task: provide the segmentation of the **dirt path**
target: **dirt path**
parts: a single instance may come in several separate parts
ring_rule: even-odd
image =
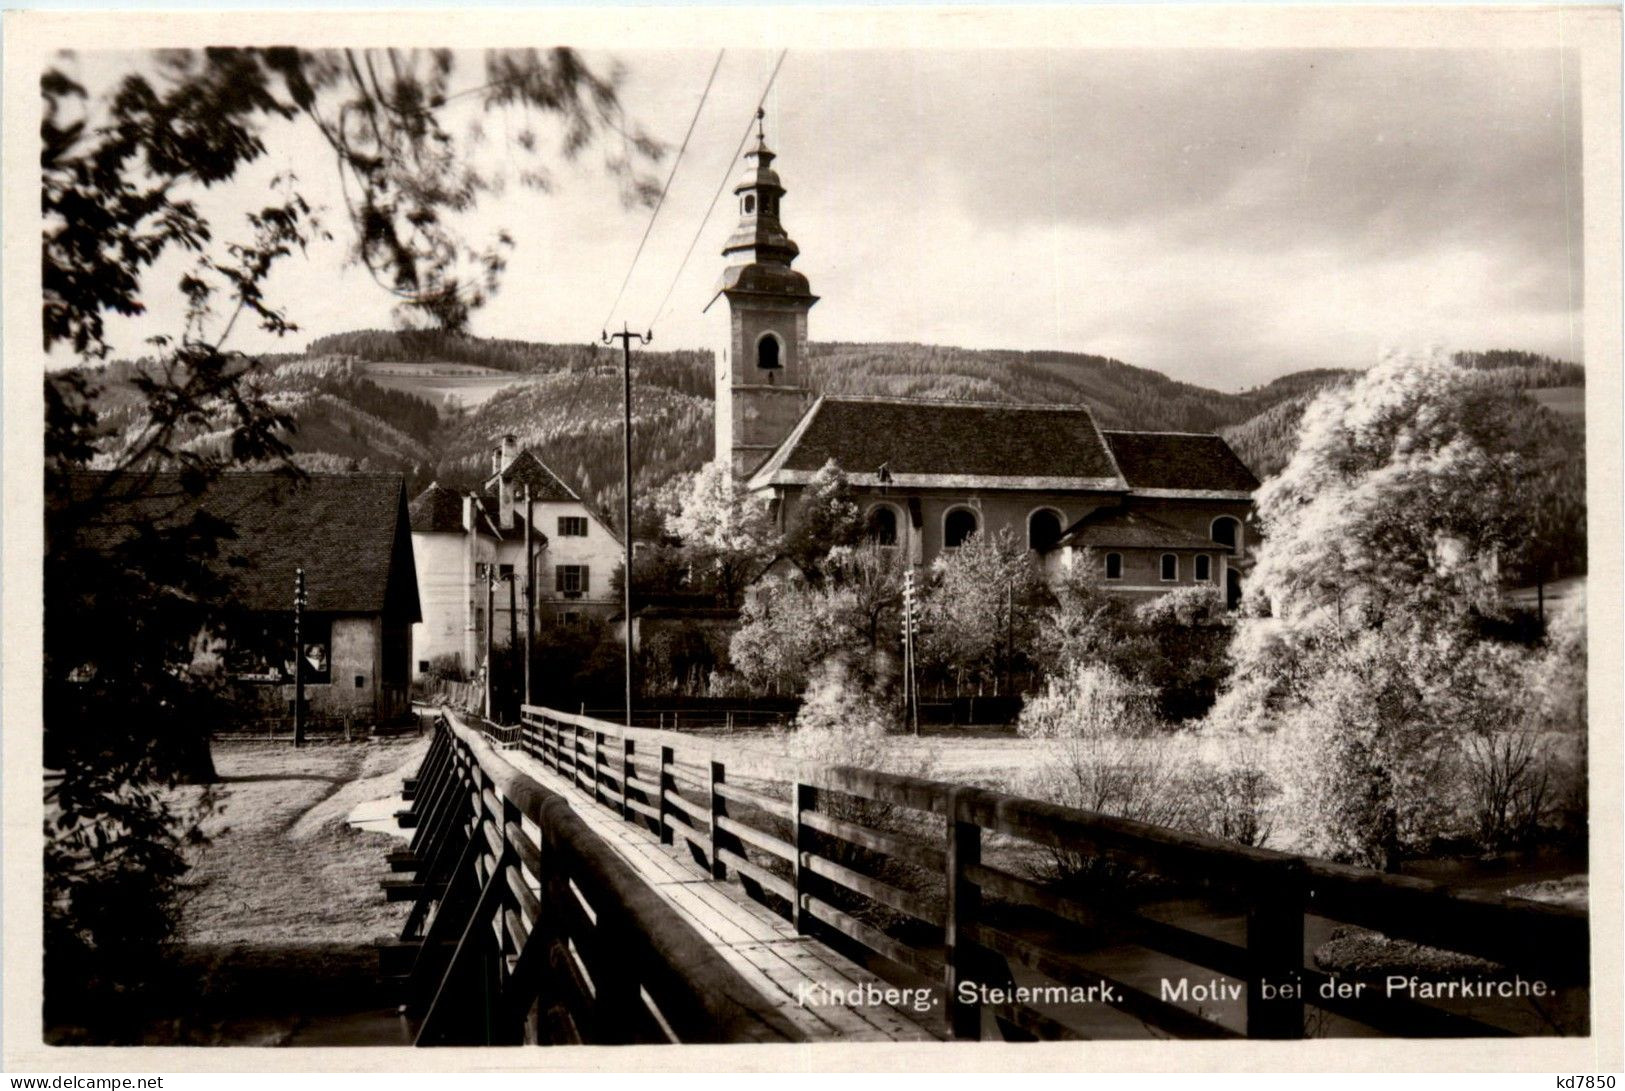
[[[356,803],[398,793],[401,780],[420,763],[428,740],[412,738],[361,743],[314,743],[296,751],[284,743],[227,740],[215,743],[215,763],[223,781],[215,789],[220,803],[203,826],[211,841],[199,850],[187,882],[188,898],[180,939],[185,944],[262,944],[368,942],[399,930],[407,909],[383,902],[378,883],[385,873],[384,855],[399,844],[389,836],[352,829],[345,817]]]
[[[400,1044],[402,1032],[393,1014],[394,999],[380,987],[374,943],[399,933],[410,906],[385,902],[379,883],[388,873],[384,855],[402,843],[388,834],[355,829],[346,819],[356,804],[399,794],[402,779],[415,771],[428,747],[427,736],[353,743],[316,742],[296,751],[286,743],[228,739],[215,742],[217,808],[203,824],[210,841],[198,849],[186,881],[186,902],[176,950],[184,978],[192,983],[170,1011],[156,1012],[150,1041],[209,1045]],[[200,791],[190,788],[175,801],[184,805]]]

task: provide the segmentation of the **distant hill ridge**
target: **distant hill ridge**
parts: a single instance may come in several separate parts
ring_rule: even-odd
[[[314,339],[303,354],[270,356],[266,384],[300,424],[293,441],[301,462],[314,469],[383,469],[406,472],[413,492],[437,479],[448,485],[473,486],[487,474],[493,438],[511,431],[603,511],[620,510],[621,379],[619,354],[601,346],[480,338],[433,331],[359,330]],[[1310,367],[1248,391],[1222,393],[1107,357],[1073,352],[972,349],[912,343],[815,342],[809,345],[810,384],[817,392],[1018,402],[1087,403],[1103,428],[1221,432],[1261,477],[1279,470],[1290,453],[1303,409],[1316,392],[1354,372]],[[634,446],[638,497],[646,497],[672,478],[701,466],[712,455],[713,357],[707,350],[634,351]],[[362,362],[474,365],[514,374],[515,382],[476,407],[444,411],[435,399],[414,396],[410,380],[391,375],[388,387],[369,380],[364,369],[336,363],[343,356]],[[1461,354],[1459,360],[1486,373],[1485,380],[1523,389],[1584,387],[1583,367],[1531,353],[1508,350]],[[132,398],[115,396],[109,431],[129,427]],[[101,377],[109,386],[127,385],[133,363],[108,364]]]

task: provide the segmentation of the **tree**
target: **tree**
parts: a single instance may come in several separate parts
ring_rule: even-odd
[[[943,554],[936,562],[932,584],[924,603],[920,657],[924,664],[951,679],[957,691],[968,683],[998,691],[1001,676],[1006,677],[1033,646],[1039,612],[1048,600],[1047,588],[1030,551],[1007,527],[994,532],[972,534],[960,548]]]
[[[691,561],[694,576],[714,589],[720,602],[729,606],[738,605],[745,588],[757,577],[772,558],[777,544],[777,534],[765,505],[739,485],[727,465],[711,461],[686,482],[675,485],[671,491],[677,506],[665,518],[667,532],[680,540]]]
[[[817,562],[825,577],[817,584],[803,578],[775,578],[765,582],[744,604],[741,626],[730,643],[730,660],[749,685],[778,692],[798,692],[814,673],[838,658],[843,677],[852,675],[868,690],[883,692],[893,684],[896,664],[895,648],[903,566],[897,550],[871,545],[862,547],[837,547]]]
[[[602,130],[624,135],[607,161],[635,196],[649,193],[632,160],[655,150],[621,118],[612,80],[596,75],[570,50],[487,53],[478,86],[452,89],[460,58],[448,51],[305,51],[290,49],[211,49],[153,54],[98,96],[72,78],[70,56],[41,77],[43,347],[74,353],[83,366],[46,375],[46,478],[44,723],[47,760],[61,772],[48,801],[46,904],[47,1018],[131,1016],[159,948],[174,927],[175,880],[186,867],[181,847],[197,827],[169,809],[160,789],[179,778],[212,779],[207,743],[215,681],[213,646],[225,596],[213,560],[232,527],[192,503],[228,467],[271,463],[293,474],[286,437],[294,424],[265,394],[254,359],[228,349],[229,337],[244,317],[281,336],[298,327],[265,292],[271,270],[325,231],[290,176],[279,176],[264,197],[241,191],[242,230],[210,222],[196,200],[205,188],[241,185],[241,169],[264,156],[268,126],[299,121],[314,125],[331,148],[346,183],[354,255],[401,304],[403,317],[455,331],[495,288],[509,242],[464,243],[455,216],[495,189],[497,174],[475,166],[448,126],[455,111],[518,110],[560,119],[565,155],[579,154]],[[154,354],[128,373],[135,406],[109,406],[98,363],[110,354],[104,316],[139,314],[161,287],[149,281],[158,259],[178,249],[192,260],[173,288],[187,308],[183,329],[152,340]],[[519,139],[519,159],[539,159],[533,136]],[[520,180],[542,185],[546,178],[532,165]],[[73,472],[91,466],[113,472],[93,479]]]
[[[1496,557],[1518,545],[1523,528],[1518,513],[1527,494],[1531,454],[1517,424],[1524,407],[1514,394],[1474,381],[1471,373],[1440,355],[1418,358],[1391,356],[1349,386],[1326,390],[1306,412],[1293,458],[1281,474],[1266,482],[1257,495],[1262,542],[1250,586],[1276,617],[1298,622],[1331,611],[1341,626],[1379,627],[1392,615],[1419,623],[1455,623],[1466,611],[1496,611]]]
[[[1211,719],[1221,727],[1281,732],[1277,750],[1296,765],[1291,772],[1304,847],[1386,868],[1460,828],[1463,740],[1504,735],[1505,717],[1530,699],[1498,682],[1527,651],[1498,645],[1489,622],[1500,614],[1496,559],[1516,547],[1525,529],[1517,515],[1529,487],[1531,459],[1516,395],[1475,381],[1470,372],[1442,357],[1388,359],[1346,387],[1325,391],[1306,413],[1293,459],[1257,495],[1262,537],[1248,591],[1249,616],[1242,618],[1231,650],[1232,672]]]
[[[863,536],[862,517],[846,475],[831,458],[814,476],[802,492],[784,536],[781,552],[799,566],[811,581],[818,582],[823,579],[822,563],[832,549],[856,545]]]

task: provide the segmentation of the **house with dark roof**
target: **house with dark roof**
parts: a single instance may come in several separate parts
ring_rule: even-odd
[[[492,450],[491,472],[477,492],[462,492],[433,483],[410,504],[411,533],[423,603],[423,619],[414,631],[413,677],[424,675],[437,658],[449,657],[467,672],[477,672],[485,660],[487,647],[504,647],[518,638],[528,624],[572,623],[588,616],[610,617],[619,605],[609,577],[621,562],[623,546],[619,535],[531,450],[518,448],[516,437],[506,434]]]
[[[107,495],[98,523],[82,532],[93,546],[111,548],[138,523],[185,525],[200,512],[231,526],[209,566],[230,588],[224,628],[216,639],[244,715],[278,716],[292,711],[294,655],[302,655],[307,707],[311,717],[385,722],[408,714],[412,627],[422,617],[403,479],[391,474],[310,474],[298,479],[280,473],[228,472],[213,480],[200,495],[189,492],[178,474],[156,474],[128,494],[108,485],[108,473],[80,472],[65,476],[65,495],[52,498],[59,503],[93,495]],[[303,569],[307,602],[300,621],[300,649],[293,648],[293,597],[296,571]]]
[[[722,299],[725,330],[716,382],[715,459],[731,467],[737,481],[772,505],[782,526],[787,525],[801,494],[821,468],[832,463],[845,473],[862,504],[873,541],[903,550],[913,565],[929,565],[974,534],[1008,528],[1038,553],[1051,573],[1087,564],[1104,586],[1125,594],[1146,596],[1197,583],[1215,584],[1239,598],[1239,574],[1247,565],[1246,528],[1258,480],[1218,435],[1102,430],[1087,406],[963,402],[833,395],[813,398],[807,376],[807,318],[817,301],[804,275],[789,268],[800,252],[778,218],[784,189],[760,130],[746,178],[735,188],[741,220],[722,253],[729,262],[708,309]]]

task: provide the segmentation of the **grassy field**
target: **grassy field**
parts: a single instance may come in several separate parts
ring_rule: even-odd
[[[1578,386],[1539,389],[1528,391],[1531,397],[1546,408],[1560,414],[1578,417],[1584,417],[1585,401],[1585,388]]]
[[[367,378],[378,385],[418,396],[438,406],[474,408],[484,403],[500,391],[512,385],[536,381],[533,376],[474,365],[391,362],[370,364],[367,370]]]

